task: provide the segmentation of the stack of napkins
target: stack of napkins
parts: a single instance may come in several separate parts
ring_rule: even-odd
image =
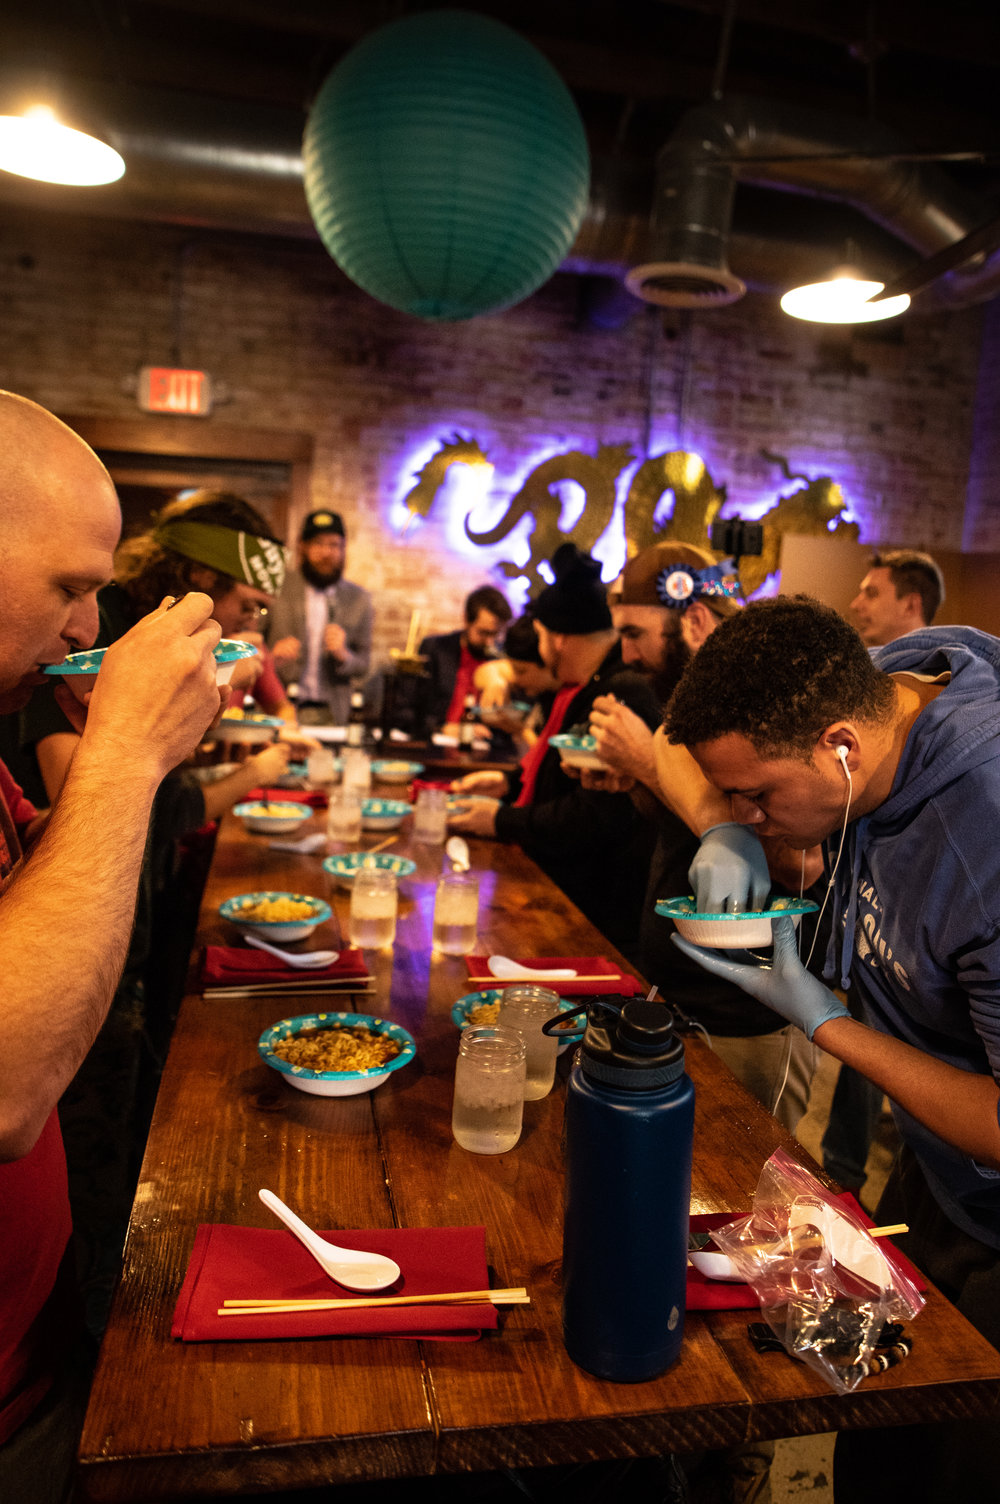
[[[342,950],[334,963],[321,969],[295,969],[259,950],[239,947],[207,946],[203,958],[200,989],[206,998],[288,993],[298,995],[338,992],[348,993],[371,991],[373,979],[360,950],[352,948]]]

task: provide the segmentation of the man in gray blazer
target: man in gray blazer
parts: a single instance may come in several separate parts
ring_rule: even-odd
[[[272,608],[269,631],[270,647],[279,675],[285,684],[298,683],[297,707],[301,724],[345,724],[349,720],[351,689],[360,687],[369,670],[374,612],[369,592],[343,577],[346,548],[345,530],[340,515],[323,509],[312,513],[304,521],[298,548],[299,570],[288,575],[281,595]]]

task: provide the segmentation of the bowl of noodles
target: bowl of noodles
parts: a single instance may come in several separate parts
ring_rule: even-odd
[[[258,1051],[267,1065],[284,1076],[288,1084],[306,1093],[325,1096],[349,1096],[369,1092],[384,1083],[391,1073],[409,1063],[417,1053],[412,1036],[399,1025],[375,1016],[342,1012],[331,1012],[285,1018],[264,1031],[258,1042]]]
[[[272,800],[267,802],[261,801],[242,802],[234,806],[233,813],[242,820],[246,830],[252,833],[274,835],[289,833],[297,829],[313,813],[309,806],[298,802]]]
[[[267,890],[237,895],[226,900],[219,907],[220,915],[243,931],[280,943],[300,940],[313,933],[317,926],[331,917],[331,907],[321,899],[305,894]]]

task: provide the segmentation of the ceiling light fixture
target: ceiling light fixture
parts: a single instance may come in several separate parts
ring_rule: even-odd
[[[51,106],[37,103],[18,115],[0,115],[0,168],[19,176],[50,183],[72,186],[94,186],[115,182],[125,173],[125,161],[115,149],[95,136],[61,123]]]
[[[867,301],[883,290],[885,283],[867,279],[852,266],[841,266],[836,269],[828,280],[800,286],[785,293],[780,300],[781,310],[793,317],[814,322],[848,324],[879,321],[903,313],[910,303],[910,298],[905,294],[876,303]]]

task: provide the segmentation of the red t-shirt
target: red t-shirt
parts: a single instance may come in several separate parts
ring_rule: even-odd
[[[65,1159],[57,1115],[54,1109],[34,1147],[22,1160],[0,1164],[0,1445],[8,1439],[42,1400],[75,1333],[72,1271],[68,1248],[71,1230]],[[0,761],[0,884],[10,873],[21,857],[21,835],[36,812]]]

